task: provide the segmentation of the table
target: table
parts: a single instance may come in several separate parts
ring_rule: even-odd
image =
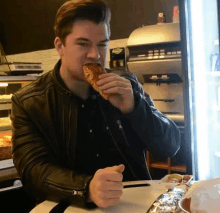
[[[105,208],[98,208],[90,210],[86,209],[82,209],[74,206],[70,206],[63,212],[66,213],[87,213],[85,212],[101,213],[105,212],[112,213],[126,213],[146,213],[157,197],[168,190],[168,185],[156,180],[152,180],[150,181],[141,181],[123,182],[124,186],[132,184],[132,185],[139,184],[149,183],[150,185],[151,186],[134,187],[128,188],[124,188],[120,203],[114,206],[112,206]],[[50,212],[50,210],[58,204],[58,203],[50,201],[44,201],[33,209],[30,213],[46,213]],[[182,213],[182,211],[178,210],[177,211],[178,213]]]

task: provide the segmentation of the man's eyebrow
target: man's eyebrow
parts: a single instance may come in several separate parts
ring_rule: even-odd
[[[105,40],[100,41],[100,43],[109,42],[110,40],[109,39],[105,39]]]
[[[90,42],[90,40],[86,38],[82,37],[80,37],[75,40],[77,41],[85,41]],[[108,39],[106,39],[99,42],[100,43],[109,42],[111,40]]]
[[[80,37],[75,40],[79,41],[81,40],[86,41],[91,41],[89,39],[81,37]]]

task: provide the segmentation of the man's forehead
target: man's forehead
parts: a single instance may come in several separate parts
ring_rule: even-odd
[[[90,29],[92,30],[99,31],[104,33],[104,30],[105,32],[107,28],[108,30],[108,26],[107,23],[103,22],[99,23],[95,23],[95,22],[88,20],[78,19],[74,21],[72,25],[72,30],[82,31],[83,30],[90,30]]]

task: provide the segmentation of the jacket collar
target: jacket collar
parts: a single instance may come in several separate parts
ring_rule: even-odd
[[[60,91],[66,94],[72,95],[72,93],[65,84],[60,75],[59,70],[60,72],[61,62],[61,58],[56,64],[54,67],[53,71],[52,69],[52,74],[57,85]]]

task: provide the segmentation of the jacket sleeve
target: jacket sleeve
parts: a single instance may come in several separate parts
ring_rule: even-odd
[[[36,197],[41,198],[41,200],[50,200],[58,202],[61,201],[65,201],[72,204],[77,204],[87,207],[87,202],[86,204],[89,183],[92,178],[92,176],[80,175],[75,172],[60,166],[56,159],[52,158],[49,152],[44,144],[45,142],[43,138],[28,116],[16,95],[13,95],[12,100],[12,110],[11,117],[13,129],[12,134],[12,149],[13,161],[18,173],[22,180],[25,189],[29,190]]]
[[[173,157],[180,148],[180,141],[181,139],[179,130],[175,123],[155,108],[150,96],[144,91],[142,85],[138,81],[136,76],[132,74],[126,75],[126,72],[123,77],[128,78],[131,82],[135,99],[135,106],[134,110],[130,113],[126,114],[119,113],[123,128],[126,133],[128,140],[135,137],[137,139],[134,141],[128,141],[131,143],[135,143],[138,141],[142,144],[142,148],[151,152],[151,153],[158,154],[164,157]]]

